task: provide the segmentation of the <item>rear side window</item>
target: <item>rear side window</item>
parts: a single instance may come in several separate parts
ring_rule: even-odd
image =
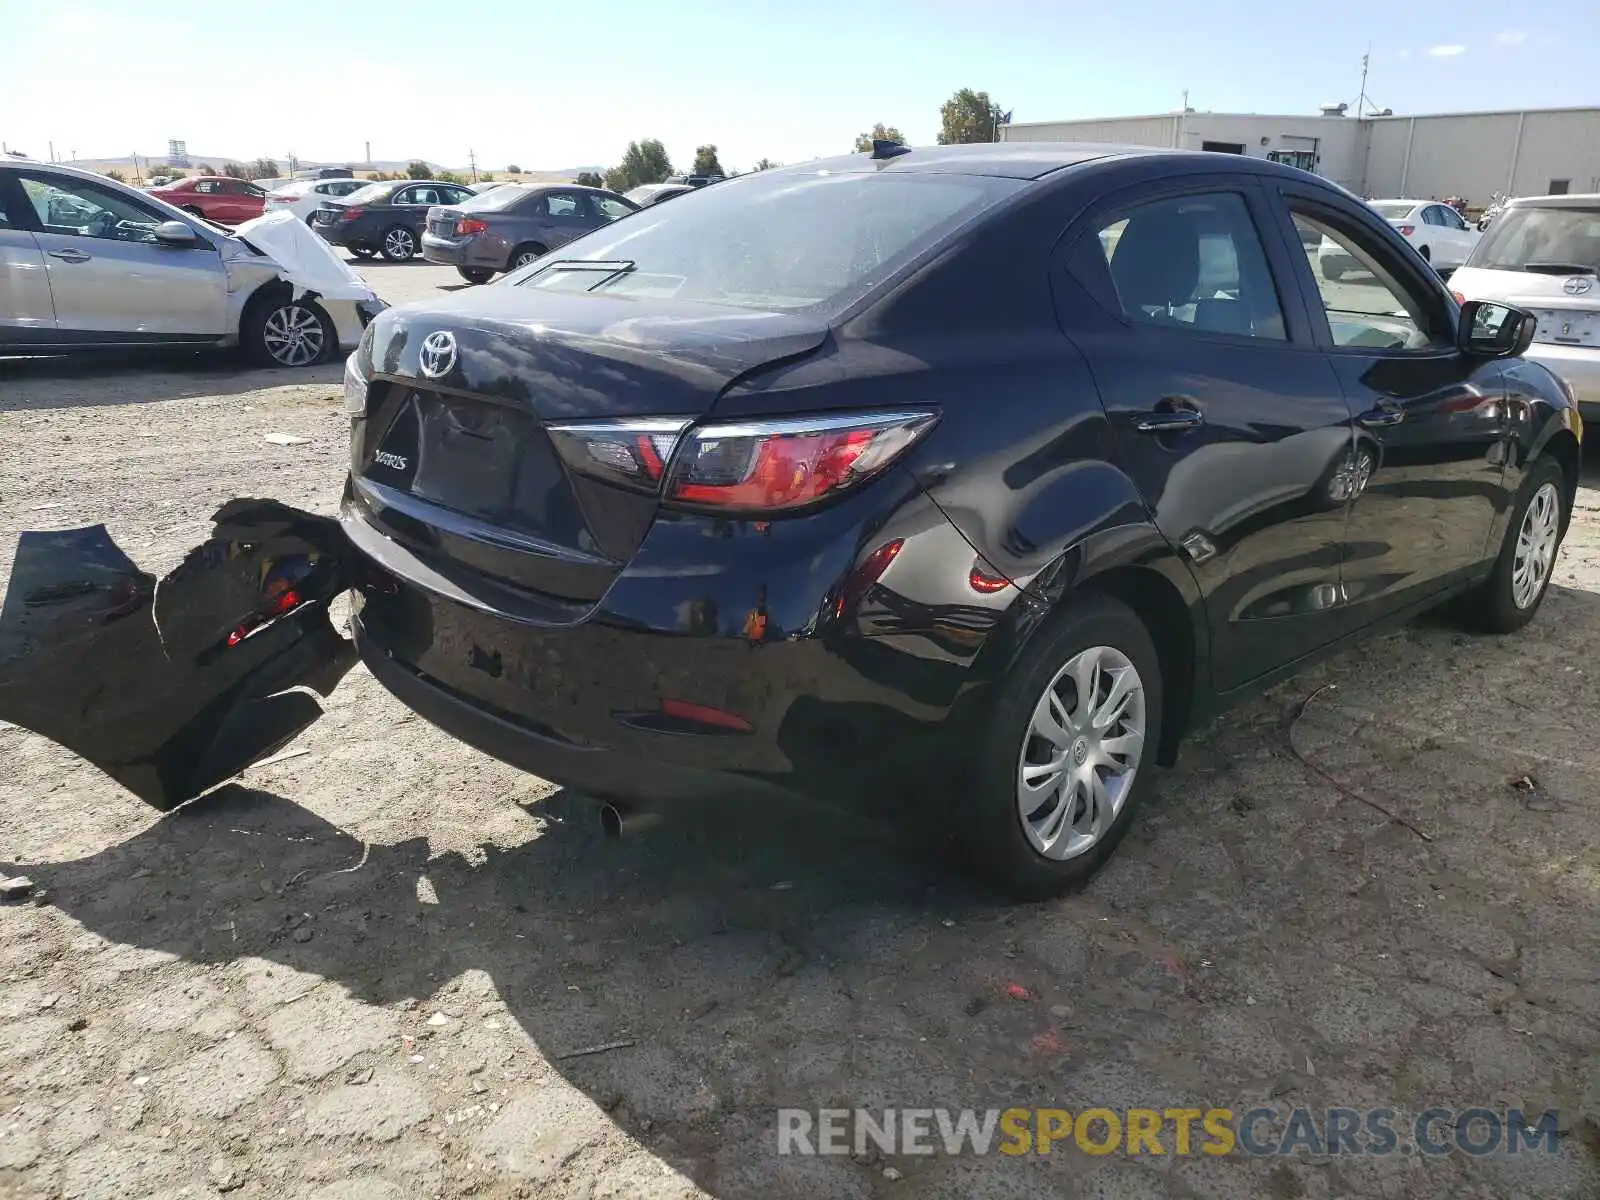
[[[1279,300],[1261,242],[1245,201],[1235,192],[1172,197],[1124,210],[1102,223],[1097,233],[1121,312],[1139,323],[1199,332],[1285,341],[1287,334]]]

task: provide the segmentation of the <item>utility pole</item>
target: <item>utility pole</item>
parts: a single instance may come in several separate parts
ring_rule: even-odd
[[[1369,68],[1370,52],[1370,43],[1368,53],[1364,54],[1362,60],[1361,84],[1358,99],[1356,115],[1358,119],[1364,116],[1364,110],[1366,103],[1366,86]]]
[[[56,161],[53,146],[53,141],[47,142],[48,152],[48,161],[53,164]]]
[[[370,141],[365,141],[365,157],[364,161],[367,165],[371,164],[372,160],[370,148]]]
[[[475,152],[474,150],[469,149],[469,165],[471,177],[471,181],[474,183],[478,182],[478,173],[476,165]]]

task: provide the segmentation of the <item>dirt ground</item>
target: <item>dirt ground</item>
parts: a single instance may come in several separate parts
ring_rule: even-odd
[[[591,805],[495,762],[416,719],[357,668],[296,746],[309,753],[257,769],[173,816],[161,819],[68,752],[18,728],[0,728],[0,872],[26,872],[43,895],[0,909],[0,1195],[11,1197],[555,1197],[888,1198],[1567,1197],[1600,1196],[1600,681],[1600,478],[1588,479],[1545,608],[1531,628],[1507,640],[1466,637],[1431,619],[1349,653],[1198,734],[1111,865],[1082,896],[1034,907],[1003,906],[898,847],[891,835],[761,809],[712,828],[673,825],[620,845],[602,841]],[[86,367],[0,364],[0,590],[19,531],[104,523],[141,566],[163,572],[207,534],[209,513],[233,495],[266,496],[331,513],[347,453],[336,369],[245,373],[226,360]],[[1041,1157],[779,1158],[775,1108],[1001,1106],[1132,1107],[1560,1108],[1557,1151],[1488,1156],[1092,1157],[1070,1146]],[[456,284],[438,268],[368,266],[381,291],[396,302]],[[1303,765],[1286,742],[1285,714],[1317,687],[1329,685],[1292,733],[1303,756],[1428,836],[1391,821]],[[271,431],[310,439],[278,447]]]

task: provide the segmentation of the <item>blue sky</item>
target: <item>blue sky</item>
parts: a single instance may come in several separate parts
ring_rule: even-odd
[[[786,163],[850,150],[854,135],[879,119],[898,126],[914,144],[935,139],[939,105],[958,87],[985,89],[1019,121],[1163,112],[1178,108],[1185,87],[1196,109],[1311,113],[1322,103],[1357,98],[1361,57],[1371,45],[1370,96],[1398,112],[1600,104],[1593,65],[1600,57],[1596,0],[1470,1],[1421,6],[1348,0],[1312,9],[1278,0],[1160,0],[1095,4],[1016,0],[1007,4],[922,0],[767,2],[763,0],[601,0],[596,4],[506,0],[285,0],[219,9],[118,0],[13,1],[0,41],[0,139],[31,154],[87,158],[164,153],[166,138],[179,137],[204,155],[359,159],[368,140],[378,159],[418,157],[457,166],[474,149],[483,168],[549,169],[615,161],[630,138],[660,137],[676,163],[686,166],[698,142],[716,142],[724,165],[744,169],[763,156]]]

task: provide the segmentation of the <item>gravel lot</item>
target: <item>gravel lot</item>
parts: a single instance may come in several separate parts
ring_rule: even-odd
[[[872,832],[761,810],[713,828],[674,826],[617,846],[602,841],[590,806],[448,739],[354,671],[289,758],[161,820],[69,753],[17,728],[0,728],[0,870],[20,863],[44,895],[0,910],[0,1196],[423,1198],[433,1196],[1014,1199],[1025,1197],[1600,1197],[1600,763],[1589,724],[1600,709],[1600,479],[1588,480],[1542,616],[1519,637],[1472,639],[1430,620],[1340,657],[1199,735],[1109,869],[1080,897],[1035,907],[1002,907]],[[346,451],[336,369],[249,373],[215,360],[86,366],[0,363],[0,590],[19,531],[103,522],[143,567],[164,571],[205,535],[217,504],[247,494],[332,512]],[[870,1106],[1221,1106],[1560,1107],[1558,1152],[1492,1156],[1094,1157],[1060,1146],[1047,1157],[778,1158],[774,1107]],[[449,269],[363,264],[382,294],[397,303],[460,283]],[[1306,759],[1428,834],[1428,841],[1319,778],[1288,748],[1285,714],[1326,683],[1292,736]],[[276,430],[311,440],[286,448],[262,440]],[[571,1051],[619,1040],[632,1045],[578,1058]]]

